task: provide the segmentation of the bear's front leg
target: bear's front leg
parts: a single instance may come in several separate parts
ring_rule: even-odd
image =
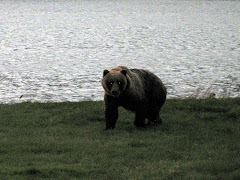
[[[110,108],[105,108],[105,113],[106,127],[107,131],[109,129],[114,129],[116,124],[116,122],[118,118],[118,109],[116,108],[112,108],[112,107]]]
[[[118,106],[117,106],[115,101],[110,97],[110,98],[105,97],[105,113],[106,127],[107,131],[109,129],[114,129],[116,124],[116,122],[118,118]]]

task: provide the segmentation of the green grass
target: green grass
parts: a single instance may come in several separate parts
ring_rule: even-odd
[[[105,131],[103,108],[103,102],[81,102],[75,103],[71,102],[57,103],[24,103],[9,105],[0,105],[0,179],[102,179],[226,179],[240,179],[240,98],[232,99],[205,99],[199,100],[189,99],[183,100],[171,99],[167,101],[162,110],[163,125],[145,129],[136,129],[133,124],[134,114],[120,108],[119,120],[114,130]]]

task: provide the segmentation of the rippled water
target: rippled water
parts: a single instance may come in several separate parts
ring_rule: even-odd
[[[103,90],[100,83],[103,70],[112,68],[118,65],[123,65],[133,68],[142,68],[147,69],[157,74],[167,86],[169,92],[168,97],[185,97],[200,89],[204,92],[214,92],[218,98],[227,94],[232,97],[239,96],[240,76],[240,1],[189,1],[145,0],[89,1],[85,0],[73,1],[64,0],[59,2],[49,1],[33,1],[0,1],[0,49],[0,103],[10,103],[26,101],[66,101],[103,100]]]

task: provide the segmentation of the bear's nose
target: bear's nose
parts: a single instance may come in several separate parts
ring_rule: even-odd
[[[112,95],[117,96],[118,94],[118,92],[116,91],[112,91]]]

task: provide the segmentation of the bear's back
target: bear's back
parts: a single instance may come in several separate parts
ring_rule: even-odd
[[[158,96],[166,96],[167,93],[166,88],[163,84],[159,77],[158,77],[154,74],[151,72],[147,70],[141,69],[130,69],[132,73],[133,73],[139,77],[142,82],[144,86],[144,88],[146,95],[150,95],[154,94]]]

